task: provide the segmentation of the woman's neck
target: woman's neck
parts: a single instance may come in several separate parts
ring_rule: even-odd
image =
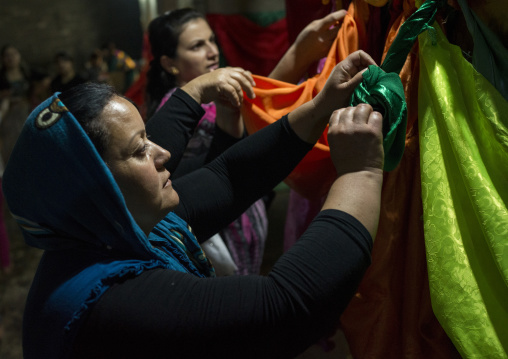
[[[75,76],[75,71],[71,71],[66,74],[63,74],[62,77],[62,82],[65,83],[66,83],[72,80]]]
[[[8,81],[11,82],[12,82],[24,79],[24,75],[20,67],[13,67],[15,68],[6,69],[6,76]]]

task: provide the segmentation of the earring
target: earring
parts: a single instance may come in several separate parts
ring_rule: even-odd
[[[173,76],[177,76],[180,73],[178,69],[177,68],[173,66],[173,67],[170,68],[170,71]]]

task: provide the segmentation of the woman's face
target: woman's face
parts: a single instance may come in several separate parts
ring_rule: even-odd
[[[62,75],[64,76],[73,72],[73,62],[67,59],[63,58],[57,58],[56,61],[56,66],[58,74]]]
[[[179,74],[176,76],[179,86],[183,86],[188,82],[199,76],[217,69],[219,65],[219,53],[217,45],[215,41],[215,36],[205,19],[199,18],[190,21],[184,25],[183,30],[179,37],[178,45],[175,57],[171,64],[179,70]]]
[[[21,59],[21,57],[19,52],[16,48],[12,47],[9,47],[5,49],[5,50],[2,57],[2,62],[4,66],[8,69],[13,69],[18,67],[20,63]]]
[[[128,101],[120,97],[115,96],[107,105],[101,115],[110,134],[110,142],[103,157],[114,177],[125,199],[127,207],[142,230],[147,234],[151,231],[156,224],[178,205],[180,199],[172,186],[170,179],[170,174],[163,165],[170,159],[170,153],[149,140],[146,135],[144,123],[137,109]]]

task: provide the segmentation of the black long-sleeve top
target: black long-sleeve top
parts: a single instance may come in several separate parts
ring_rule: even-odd
[[[325,210],[318,215],[298,242],[277,261],[268,276],[237,276],[214,278],[198,278],[186,273],[162,269],[150,270],[112,286],[93,307],[77,338],[74,353],[76,358],[197,358],[204,356],[211,358],[291,358],[336,328],[340,316],[353,294],[370,262],[372,239],[364,226],[349,214],[336,210]],[[180,196],[181,203],[175,212],[190,224],[199,238],[207,238],[234,218],[263,192],[280,182],[312,146],[299,139],[290,127],[286,116],[275,123],[241,141],[205,167],[175,181],[174,186]],[[156,141],[170,141],[171,133]],[[172,104],[182,108],[177,96]],[[190,108],[197,109],[190,100]],[[164,110],[171,111],[171,104]]]

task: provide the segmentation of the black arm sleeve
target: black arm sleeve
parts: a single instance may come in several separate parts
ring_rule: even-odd
[[[152,270],[113,286],[106,292],[92,309],[77,338],[74,349],[77,358],[142,358],[200,358],[292,358],[322,337],[332,334],[339,322],[339,318],[355,291],[370,261],[372,241],[368,231],[352,215],[336,210],[325,210],[318,215],[298,242],[279,259],[267,276],[238,276],[214,278],[199,278],[188,274],[167,270]]]
[[[189,95],[184,91],[180,89],[176,89],[172,95],[164,105],[146,122],[146,133],[150,136],[150,140],[164,148],[171,153],[171,158],[164,166],[172,173],[177,168],[189,141],[193,134],[196,126],[204,114],[204,109]]]
[[[287,177],[294,168],[313,146],[300,139],[291,128],[286,116],[279,120],[240,141],[231,147],[210,164],[174,181],[174,187],[180,197],[180,203],[175,212],[190,224],[199,240],[205,240],[223,228],[247,209],[252,203],[260,198]]]
[[[179,163],[176,169],[172,172],[172,179],[178,178],[204,166],[206,164],[210,162],[231,146],[241,140],[234,137],[225,132],[219,127],[215,125],[214,134],[210,147],[208,151],[197,156],[189,157],[184,157]],[[170,138],[166,143],[171,142]]]
[[[215,131],[211,146],[208,152],[198,156],[182,159],[185,150],[190,139],[193,135],[197,124],[204,114],[203,108],[183,90],[177,89],[164,105],[146,122],[146,130],[151,140],[167,150],[171,153],[171,159],[164,165],[172,174],[172,178],[178,178],[203,166],[214,159],[228,148],[240,140],[223,131],[220,127],[215,126]]]
[[[205,163],[209,163],[216,158],[226,150],[233,145],[240,141],[244,137],[240,138],[236,138],[230,135],[226,132],[222,130],[219,126],[216,125],[214,131],[214,136],[210,148],[206,157]]]

